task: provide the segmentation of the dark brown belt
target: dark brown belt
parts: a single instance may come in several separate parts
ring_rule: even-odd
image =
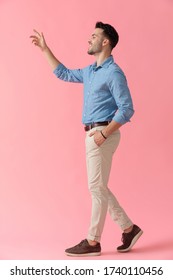
[[[89,131],[91,129],[95,127],[101,126],[105,126],[109,124],[111,122],[109,121],[106,121],[102,122],[98,122],[90,124],[87,124],[84,128],[85,131]]]

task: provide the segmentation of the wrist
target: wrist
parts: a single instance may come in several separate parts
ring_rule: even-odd
[[[50,50],[46,44],[42,49],[43,52],[46,53],[50,52]]]
[[[100,132],[102,136],[106,141],[107,137],[103,132],[102,129]]]

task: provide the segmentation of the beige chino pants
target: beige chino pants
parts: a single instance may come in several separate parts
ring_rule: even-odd
[[[90,225],[88,234],[87,238],[91,240],[100,241],[105,221],[106,215],[108,210],[112,218],[120,227],[123,230],[129,227],[133,224],[123,209],[119,204],[117,200],[108,187],[108,183],[112,162],[112,158],[115,151],[118,146],[120,139],[120,131],[118,130],[112,133],[99,148],[94,140],[94,136],[88,136],[93,131],[98,130],[102,130],[105,126],[100,126],[89,130],[91,131],[86,132],[86,159],[88,179],[88,184],[89,190],[91,194],[92,200],[92,208]]]

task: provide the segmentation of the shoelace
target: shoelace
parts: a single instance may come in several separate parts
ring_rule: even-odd
[[[80,247],[84,244],[82,243],[85,243],[85,240],[82,240],[80,243],[75,246],[74,247],[74,248],[79,247]]]

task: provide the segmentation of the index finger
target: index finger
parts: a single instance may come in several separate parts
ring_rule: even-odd
[[[95,131],[92,131],[89,135],[90,137],[94,135],[95,133]]]
[[[41,37],[40,33],[34,29],[33,30],[37,35]]]

